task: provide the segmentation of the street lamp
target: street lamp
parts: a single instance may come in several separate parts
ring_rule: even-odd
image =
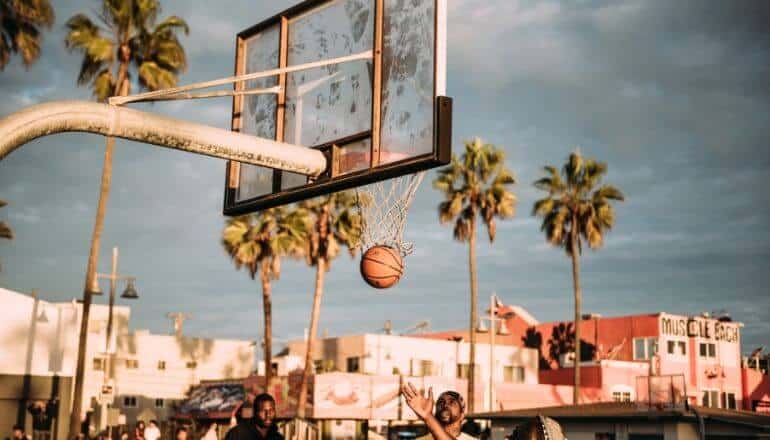
[[[495,394],[494,383],[494,371],[495,359],[494,355],[495,345],[495,335],[498,334],[505,336],[509,334],[504,322],[516,315],[511,311],[497,316],[497,311],[495,305],[498,304],[497,298],[494,292],[490,297],[489,317],[479,317],[479,324],[477,328],[477,332],[483,333],[488,330],[484,325],[483,320],[489,321],[490,341],[490,355],[489,378],[489,412],[494,411]],[[497,327],[497,322],[502,322],[498,331]]]
[[[108,385],[108,379],[113,375],[113,365],[114,351],[111,347],[113,320],[113,310],[117,285],[118,281],[126,281],[126,287],[120,298],[129,299],[138,299],[138,295],[134,287],[135,277],[117,275],[118,255],[118,248],[113,246],[111,274],[96,273],[94,279],[92,287],[92,294],[101,294],[98,284],[98,279],[108,279],[110,282],[110,290],[107,327],[105,345],[106,361],[104,366],[103,385]],[[107,404],[101,401],[102,408],[101,415],[101,420],[104,421],[106,414],[105,408]],[[79,408],[73,408],[73,411],[79,411]]]

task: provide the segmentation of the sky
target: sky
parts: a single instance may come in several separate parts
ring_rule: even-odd
[[[608,163],[606,181],[623,190],[627,201],[616,206],[616,224],[601,250],[585,252],[581,260],[584,312],[612,316],[660,312],[688,314],[725,310],[742,323],[743,352],[770,342],[770,293],[770,193],[764,187],[770,177],[770,54],[770,3],[680,0],[590,1],[449,0],[447,90],[454,99],[453,149],[460,153],[463,141],[479,137],[506,150],[506,165],[516,174],[517,215],[500,223],[494,244],[481,239],[478,248],[478,285],[482,311],[493,291],[506,303],[522,305],[541,321],[569,320],[572,315],[572,283],[569,258],[546,243],[530,210],[541,194],[532,185],[546,164],[561,165],[572,150]],[[220,245],[225,162],[119,139],[100,255],[99,272],[109,272],[111,247],[120,247],[119,274],[135,276],[140,299],[131,302],[133,327],[164,333],[173,331],[166,312],[191,312],[184,331],[196,336],[259,339],[262,333],[260,284],[236,269]],[[0,286],[19,291],[38,289],[43,300],[64,301],[81,296],[103,160],[104,137],[83,134],[57,134],[28,143],[0,162],[0,197],[10,203],[0,214],[13,228],[16,239],[0,243]],[[434,330],[467,328],[469,304],[468,246],[452,240],[452,227],[439,226],[437,212],[440,194],[429,185],[435,174],[429,172],[411,208],[405,235],[417,246],[397,287],[375,292],[360,279],[357,260],[341,254],[327,275],[319,331],[331,335],[380,331],[387,319],[398,332],[426,319]],[[163,0],[162,16],[177,14],[188,20],[191,33],[182,39],[190,64],[179,80],[183,84],[232,76],[236,33],[292,5],[294,1],[231,1]],[[42,101],[91,99],[89,89],[75,86],[81,58],[63,48],[64,24],[74,13],[96,11],[97,1],[53,1],[57,16],[53,30],[45,34],[40,60],[26,71],[16,58],[0,75],[0,117]],[[273,287],[275,344],[301,336],[308,325],[313,292],[314,268],[289,260]],[[230,99],[137,105],[142,109],[226,129],[230,128]]]

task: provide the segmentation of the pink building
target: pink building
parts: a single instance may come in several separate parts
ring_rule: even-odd
[[[692,405],[717,408],[770,411],[770,377],[759,371],[748,369],[741,357],[741,323],[701,316],[686,316],[662,313],[605,318],[597,315],[586,315],[581,322],[581,402],[618,401],[657,401],[661,399],[686,399]],[[496,343],[537,348],[540,354],[539,384],[536,389],[526,390],[519,386],[499,388],[497,399],[501,409],[515,409],[536,406],[535,401],[544,406],[571,403],[571,390],[573,383],[574,350],[570,352],[569,334],[574,342],[573,324],[569,322],[538,323],[531,315],[521,313],[519,307],[497,304],[497,315],[511,315],[505,322],[508,335],[496,337]],[[449,331],[422,336],[437,339],[467,338],[467,331]],[[488,342],[489,336],[483,333],[478,336],[479,342]]]

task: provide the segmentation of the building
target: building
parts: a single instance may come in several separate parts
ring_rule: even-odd
[[[651,398],[648,377],[680,377],[674,380],[689,404],[713,408],[759,410],[770,407],[770,382],[767,375],[756,369],[749,369],[741,355],[741,324],[724,317],[717,319],[705,315],[687,316],[665,313],[656,313],[606,318],[596,315],[585,315],[581,323],[581,388],[586,388],[586,402],[607,401],[633,401]],[[539,385],[573,386],[575,354],[569,347],[575,341],[572,322],[539,323],[528,313],[521,313],[520,307],[497,304],[497,315],[507,315],[505,323],[508,335],[498,335],[497,343],[534,348],[539,351]],[[467,331],[448,331],[421,336],[432,339],[445,339],[467,338]],[[504,409],[522,408],[516,405],[506,405],[504,393],[499,393]],[[489,339],[488,335],[481,333],[478,339],[483,342]],[[560,404],[552,399],[542,404]]]
[[[117,421],[108,419],[109,408],[113,408],[112,415],[124,415],[125,423],[133,424],[138,418],[163,420],[172,413],[172,405],[186,396],[192,386],[203,380],[242,378],[248,376],[254,369],[254,352],[251,341],[202,338],[168,335],[155,335],[146,330],[129,331],[130,307],[114,305],[112,340],[107,342],[108,306],[93,304],[90,310],[84,380],[82,416],[88,418],[93,429],[98,430]],[[28,295],[0,288],[0,318],[4,323],[0,332],[0,432],[9,432],[14,423],[25,422],[31,430],[31,417],[19,409],[36,400],[50,400],[54,395],[60,401],[55,421],[57,438],[65,438],[72,397],[82,306],[78,302],[50,303]]]
[[[684,440],[715,439],[734,440],[765,439],[770,437],[770,416],[742,411],[734,411],[715,408],[693,407],[686,409],[682,407],[659,409],[632,403],[611,402],[580,405],[506,411],[476,415],[476,419],[492,420],[492,439],[501,440],[512,432],[515,426],[527,422],[538,415],[550,417],[559,422],[566,437],[572,440]]]

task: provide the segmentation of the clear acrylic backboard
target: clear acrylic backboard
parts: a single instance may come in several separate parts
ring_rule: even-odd
[[[269,93],[236,95],[233,102],[232,130],[320,150],[327,158],[327,168],[321,176],[313,177],[235,162],[228,162],[224,209],[225,215],[239,215],[412,173],[447,164],[451,157],[452,100],[445,96],[446,54],[446,0],[307,0],[238,34],[236,48],[236,75],[279,69],[281,73],[237,84],[237,90],[273,90]],[[318,67],[303,68],[308,63]]]

